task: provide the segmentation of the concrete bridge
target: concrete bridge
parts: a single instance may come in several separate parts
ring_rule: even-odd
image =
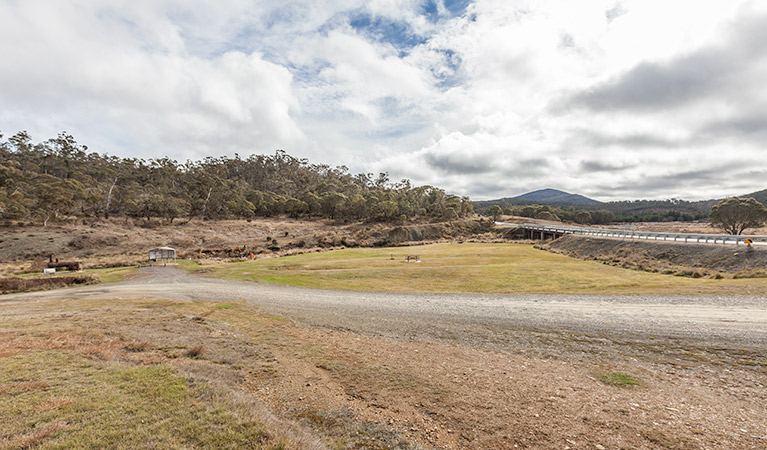
[[[688,243],[707,243],[745,245],[751,244],[758,245],[767,245],[767,235],[736,235],[714,234],[682,233],[641,231],[636,230],[587,227],[578,227],[559,225],[546,225],[531,223],[518,224],[501,222],[495,222],[500,226],[518,228],[524,231],[526,238],[537,240],[555,239],[566,234],[571,234],[628,239],[683,242]]]

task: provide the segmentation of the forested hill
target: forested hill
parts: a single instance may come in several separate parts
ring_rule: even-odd
[[[507,214],[534,218],[538,214],[544,214],[546,218],[597,224],[601,223],[620,222],[692,221],[707,218],[709,209],[717,202],[713,200],[692,202],[677,199],[663,200],[644,200],[601,202],[579,195],[553,189],[543,189],[514,197],[495,200],[474,202],[475,208],[480,214],[493,205],[498,205]]]
[[[408,180],[392,183],[386,174],[351,174],[346,167],[314,164],[279,151],[272,155],[252,155],[246,158],[211,157],[181,164],[168,158],[149,159],[122,158],[91,152],[67,134],[35,144],[25,131],[6,139],[0,134],[0,219],[34,219],[43,223],[60,216],[100,217],[119,216],[173,220],[180,217],[221,218],[246,218],[286,214],[292,217],[320,217],[347,220],[367,220],[388,221],[420,216],[448,219],[465,216],[473,211],[470,199],[447,194],[441,189],[430,186],[413,187]]]
[[[477,208],[485,208],[494,205],[502,206],[506,205],[540,205],[563,206],[587,206],[596,209],[602,203],[578,194],[573,194],[555,189],[548,188],[534,191],[514,197],[483,201],[475,201],[474,203]]]

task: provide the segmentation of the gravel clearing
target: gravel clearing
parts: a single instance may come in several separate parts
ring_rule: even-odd
[[[518,448],[761,449],[767,437],[767,372],[767,298],[760,296],[626,296],[399,294],[315,290],[203,278],[172,268],[143,268],[136,279],[120,283],[0,296],[0,318],[38,320],[33,302],[45,300],[62,301],[54,315],[139,342],[146,340],[159,349],[181,344],[203,345],[211,360],[172,359],[167,363],[210,384],[230,380],[229,393],[266,406],[276,417],[308,426],[335,449],[337,436],[346,436],[366,448],[461,449]],[[193,314],[160,304],[131,311],[131,299],[164,299],[194,302],[185,306],[200,311]],[[100,309],[87,306],[90,299],[125,299],[126,312],[112,306]],[[606,376],[636,376],[639,386],[625,387],[603,381]],[[211,308],[210,302],[244,302],[244,306],[228,309]],[[77,298],[80,312],[57,312]],[[366,447],[368,436],[390,444]]]
[[[638,295],[634,296],[562,295],[411,294],[316,290],[257,283],[226,281],[195,276],[172,267],[158,268],[141,268],[139,278],[127,282],[34,293],[7,295],[0,298],[0,302],[30,301],[36,298],[141,297],[197,301],[248,302],[257,306],[264,313],[284,316],[297,322],[373,335],[458,341],[464,343],[513,351],[519,350],[515,337],[528,334],[545,335],[548,342],[553,336],[581,336],[625,342],[665,339],[697,347],[721,349],[753,350],[760,353],[767,344],[767,296],[672,296]]]

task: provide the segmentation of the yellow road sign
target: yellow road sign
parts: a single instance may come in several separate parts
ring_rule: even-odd
[[[744,241],[745,243],[750,245],[751,244],[754,242],[753,239],[749,238]]]

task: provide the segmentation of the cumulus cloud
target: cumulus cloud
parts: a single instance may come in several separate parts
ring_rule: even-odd
[[[736,20],[723,26],[721,41],[711,42],[690,52],[655,61],[641,61],[632,68],[605,81],[601,81],[572,95],[564,101],[564,107],[583,108],[599,112],[628,111],[634,113],[652,112],[665,108],[680,108],[692,103],[704,103],[713,99],[721,101],[747,101],[754,98],[750,95],[751,90],[761,85],[765,72],[764,62],[767,57],[767,27],[763,26],[767,18],[767,11],[754,12],[747,7]]]
[[[41,121],[30,116],[53,117],[57,126],[66,128],[80,139],[101,141],[108,151],[148,156],[166,152],[175,157],[198,158],[232,145],[240,149],[245,142],[256,143],[266,149],[298,145],[306,138],[291,116],[291,111],[301,109],[292,90],[292,75],[286,68],[264,60],[260,54],[231,51],[206,59],[189,55],[176,28],[168,17],[161,20],[154,16],[142,21],[137,8],[135,17],[123,12],[120,16],[110,7],[92,9],[67,2],[33,2],[2,3],[1,9],[3,41],[16,43],[2,50],[0,82],[4,87],[3,128],[29,129]],[[39,123],[37,132],[51,135],[56,132]],[[110,143],[110,134],[118,137]]]
[[[358,172],[388,171],[393,179],[407,178],[478,198],[498,198],[548,186],[607,200],[627,198],[708,198],[763,189],[763,143],[767,133],[763,80],[767,78],[767,9],[762,2],[744,0],[710,5],[692,0],[592,0],[584,2],[525,0],[350,0],[263,2],[244,0],[126,0],[84,1],[29,0],[0,2],[0,128],[7,135],[23,129],[42,140],[65,129],[94,150],[127,156],[189,158],[273,151],[278,148],[320,162],[346,165]]]

